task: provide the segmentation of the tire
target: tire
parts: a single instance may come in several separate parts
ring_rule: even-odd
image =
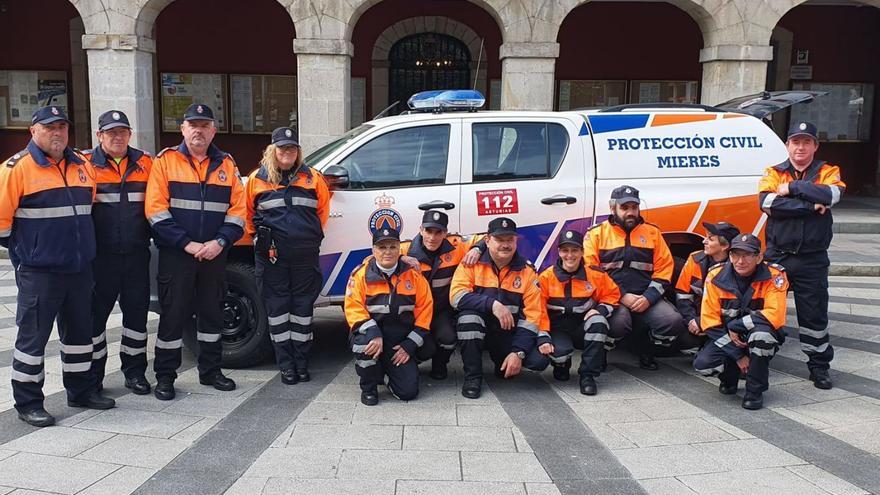
[[[266,362],[273,356],[274,352],[270,341],[267,316],[263,303],[259,296],[253,264],[240,262],[228,262],[226,269],[226,280],[225,297],[223,301],[224,323],[221,329],[222,337],[222,368],[247,368]],[[184,332],[185,345],[195,353],[198,347],[195,337],[195,331]]]
[[[665,294],[665,296],[674,306],[676,303],[676,297],[675,286],[677,282],[682,269],[686,261],[685,259],[677,256],[673,256],[674,264],[674,271],[672,280],[670,285]]]

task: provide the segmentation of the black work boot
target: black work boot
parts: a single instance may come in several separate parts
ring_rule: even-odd
[[[566,363],[562,364],[553,364],[553,376],[555,380],[560,381],[568,381],[570,378],[570,366],[571,362],[567,361]]]
[[[580,377],[580,390],[581,394],[591,396],[596,395],[598,390],[597,385],[593,376],[585,375]]]
[[[814,386],[817,388],[825,390],[831,389],[833,386],[828,370],[816,368],[811,370],[809,379],[813,382]]]

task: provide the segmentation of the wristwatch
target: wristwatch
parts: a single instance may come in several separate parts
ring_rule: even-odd
[[[221,237],[217,237],[216,240],[221,247],[225,249],[227,246],[227,242],[225,238]]]
[[[526,356],[526,353],[523,351],[517,351],[516,354],[522,361]]]

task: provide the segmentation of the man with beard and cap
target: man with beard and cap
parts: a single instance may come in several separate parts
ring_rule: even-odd
[[[431,327],[433,301],[430,285],[419,271],[400,261],[400,248],[399,231],[384,227],[373,232],[372,257],[353,272],[349,279],[344,302],[345,318],[350,327],[350,344],[355,357],[355,368],[360,380],[361,402],[370,407],[379,403],[377,386],[387,377],[387,387],[395,397],[405,401],[414,400],[419,393],[416,354],[424,344]]]
[[[689,333],[681,335],[677,342],[681,350],[696,351],[705,342],[705,334],[700,326],[700,309],[705,278],[710,268],[715,265],[727,261],[731,241],[741,233],[736,226],[726,222],[719,222],[715,223],[703,222],[703,226],[707,231],[707,235],[703,241],[704,249],[690,254],[681,271],[675,288],[676,292],[676,306],[681,315]]]
[[[129,146],[132,132],[128,118],[121,110],[111,110],[99,115],[97,135],[99,145],[85,153],[96,170],[97,192],[92,212],[96,233],[97,255],[93,264],[95,279],[92,313],[93,338],[94,346],[92,370],[100,388],[103,382],[107,357],[106,327],[108,318],[118,299],[122,314],[122,337],[120,343],[121,368],[125,379],[124,385],[138,395],[150,394],[151,388],[145,377],[147,365],[147,321],[150,293],[150,227],[144,215],[144,202],[147,182],[152,165],[152,157],[143,151]]]
[[[549,327],[554,351],[551,357],[554,379],[567,382],[570,374],[571,358],[575,347],[582,351],[579,373],[580,392],[585,395],[594,395],[598,392],[595,380],[601,372],[604,359],[604,347],[608,330],[607,319],[619,303],[620,293],[618,287],[606,273],[594,267],[585,266],[583,256],[583,235],[576,231],[566,230],[559,236],[558,247],[559,258],[555,265],[544,270],[539,277],[544,303],[549,319]]]
[[[472,265],[486,248],[473,245],[482,237],[474,236],[466,239],[461,236],[448,234],[448,217],[446,213],[434,210],[429,210],[424,213],[419,232],[412,241],[401,243],[402,261],[409,263],[418,268],[431,286],[434,302],[432,324],[424,345],[419,349],[418,360],[433,359],[429,377],[440,381],[447,377],[447,364],[456,345],[457,339],[455,324],[456,314],[449,301],[450,286],[456,269],[461,263]]]
[[[488,249],[473,266],[459,265],[453,277],[450,295],[451,306],[458,310],[457,332],[465,375],[461,395],[474,400],[481,395],[482,379],[482,350],[487,347],[494,365],[496,376],[508,378],[518,375],[523,367],[536,371],[544,370],[548,365],[553,348],[549,334],[537,273],[527,259],[517,252],[517,225],[509,218],[499,217],[489,222],[486,241]]]
[[[69,120],[61,107],[49,106],[37,110],[32,117],[31,139],[26,148],[5,161],[0,168],[0,245],[8,248],[15,272],[17,295],[16,323],[18,327],[10,371],[12,390],[18,417],[32,426],[42,427],[54,424],[55,418],[44,409],[43,385],[45,380],[44,359],[47,344],[57,316],[63,380],[69,406],[108,409],[115,406],[114,400],[100,395],[91,368],[93,345],[90,312],[93,285],[92,262],[95,256],[95,233],[91,213],[95,190],[94,171],[86,158],[68,146]]]
[[[797,122],[791,126],[786,143],[789,158],[780,164],[767,168],[758,186],[760,207],[768,216],[766,230],[767,249],[766,258],[785,267],[794,295],[801,348],[808,358],[809,378],[817,389],[832,389],[829,371],[834,354],[828,331],[828,278],[830,261],[827,252],[833,236],[832,207],[839,202],[846,187],[842,180],[839,167],[814,158],[819,147],[817,126],[808,122]]]
[[[783,325],[785,325],[788,282],[783,267],[763,262],[760,239],[750,234],[744,234],[734,238],[730,246],[729,261],[710,269],[705,282],[701,311],[701,324],[711,341],[698,352],[693,364],[695,370],[706,376],[717,375],[720,380],[719,391],[726,395],[736,395],[740,373],[746,373],[746,390],[742,403],[743,408],[753,410],[763,407],[763,392],[769,388],[769,362],[784,341]]]
[[[584,243],[585,265],[597,266],[606,271],[620,288],[622,302],[610,318],[609,339],[615,342],[633,333],[640,367],[647,370],[657,370],[658,366],[654,359],[654,344],[669,348],[677,337],[686,331],[680,315],[672,304],[664,299],[664,293],[671,283],[674,267],[673,258],[659,228],[655,225],[645,222],[640,213],[639,191],[631,186],[623,185],[613,190],[609,204],[611,212],[607,220],[591,228],[587,233]]]

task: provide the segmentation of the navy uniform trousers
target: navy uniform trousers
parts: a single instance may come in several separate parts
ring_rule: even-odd
[[[550,334],[554,348],[551,358],[553,365],[569,368],[571,363],[571,357],[575,348],[582,350],[581,361],[578,372],[580,376],[599,376],[604,360],[604,347],[608,331],[608,323],[605,317],[595,314],[584,320],[582,313],[555,317],[551,321],[551,330]]]
[[[144,377],[147,366],[147,321],[150,293],[149,267],[150,259],[150,250],[145,248],[134,252],[125,254],[99,253],[93,263],[95,282],[92,304],[92,339],[94,347],[92,369],[99,384],[104,380],[107,359],[106,324],[118,298],[123,317],[122,323],[123,327],[120,348],[121,369],[126,378]]]
[[[63,382],[69,401],[82,401],[96,389],[96,383],[91,372],[91,363],[93,350],[90,308],[93,280],[91,268],[78,273],[68,274],[17,270],[15,274],[18,288],[16,322],[18,329],[12,363],[11,380],[16,409],[21,413],[43,408],[44,360],[45,349],[57,316],[61,348]]]
[[[314,251],[313,255],[278,259],[275,264],[270,263],[264,256],[259,254],[255,256],[258,287],[268,315],[269,328],[277,363],[280,370],[293,369],[303,371],[308,370],[309,356],[313,340],[312,324],[314,305],[323,284],[323,280],[318,263],[318,252]]]
[[[511,352],[515,333],[523,330],[516,326],[508,331],[501,329],[498,319],[491,314],[486,315],[478,312],[467,310],[460,312],[457,323],[457,335],[460,345],[460,349],[466,380],[481,379],[483,374],[482,369],[482,351],[487,348],[497,372],[504,360]],[[533,345],[527,352],[521,367],[536,371],[542,371],[547,368],[550,363],[550,358],[540,353],[537,345]]]
[[[411,326],[394,323],[380,327],[383,344],[383,349],[377,360],[363,353],[369,343],[367,335],[358,331],[352,333],[350,337],[350,345],[355,357],[356,372],[360,379],[360,387],[363,392],[373,392],[379,384],[383,383],[383,379],[387,376],[387,385],[392,394],[400,400],[408,401],[416,398],[419,392],[418,366],[416,356],[411,356],[405,364],[397,366],[392,363],[392,358],[396,351],[392,348],[405,340],[412,330]]]
[[[790,285],[790,289],[794,294],[799,330],[799,338],[802,350],[808,357],[808,369],[828,370],[834,355],[834,351],[829,339],[828,324],[828,304],[829,300],[828,285],[829,261],[827,250],[818,252],[797,254],[785,254],[769,261],[782,265],[785,269]]]
[[[201,377],[211,377],[220,370],[222,352],[221,333],[223,318],[221,303],[224,297],[226,253],[222,253],[212,260],[199,261],[182,250],[163,248],[159,254],[159,267],[157,277],[158,292],[162,313],[160,319],[155,349],[154,370],[157,378],[168,377],[174,380],[181,363],[182,333],[192,327],[194,312],[198,318],[197,334],[198,348],[198,370]]]

